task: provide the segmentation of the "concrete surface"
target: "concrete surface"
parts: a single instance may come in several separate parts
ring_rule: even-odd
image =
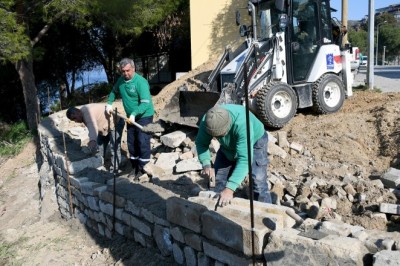
[[[400,66],[375,66],[374,73],[374,87],[380,89],[383,93],[390,92],[400,92]],[[353,87],[356,87],[360,85],[365,85],[367,81],[367,76],[366,78],[367,70],[365,69],[360,69],[355,75],[354,80]]]

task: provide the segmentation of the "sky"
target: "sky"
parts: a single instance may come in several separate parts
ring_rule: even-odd
[[[368,15],[369,3],[370,0],[347,0],[348,2],[348,20],[360,20],[365,17],[364,16]],[[374,0],[374,9],[378,9],[384,7],[395,4],[400,4],[400,0]],[[337,10],[337,12],[332,13],[332,17],[335,17],[341,20],[341,18],[342,0],[331,0],[330,3],[331,3],[331,7]]]

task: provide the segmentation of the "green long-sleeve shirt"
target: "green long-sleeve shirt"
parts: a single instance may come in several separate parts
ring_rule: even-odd
[[[234,191],[238,188],[245,178],[248,173],[248,161],[247,142],[246,119],[246,111],[244,106],[239,105],[227,104],[220,107],[227,109],[231,118],[231,125],[226,135],[218,139],[221,150],[230,161],[236,161],[236,165],[231,176],[228,179],[226,187]],[[212,138],[213,137],[206,132],[205,123],[205,117],[204,115],[200,123],[198,133],[195,142],[199,160],[203,166],[207,166],[211,165],[211,159],[209,147]],[[264,125],[250,112],[250,131],[251,153],[251,157],[253,157],[253,146],[265,133]]]
[[[123,106],[127,116],[134,115],[138,120],[142,117],[148,117],[154,115],[154,108],[150,92],[149,85],[146,79],[139,75],[136,72],[131,80],[127,81],[121,76],[117,81],[109,95],[107,103],[111,105],[114,101],[117,95],[120,95],[123,103]]]

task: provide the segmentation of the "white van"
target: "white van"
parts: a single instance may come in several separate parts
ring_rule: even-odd
[[[368,56],[362,56],[360,60],[360,69],[366,69],[368,65]]]

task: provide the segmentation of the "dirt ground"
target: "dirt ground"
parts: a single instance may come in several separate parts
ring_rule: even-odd
[[[173,265],[173,259],[160,257],[154,250],[144,248],[139,245],[128,245],[121,239],[108,240],[101,238],[93,238],[93,234],[76,222],[62,220],[53,198],[44,196],[44,200],[40,204],[38,185],[39,178],[35,162],[35,145],[31,142],[17,157],[0,160],[0,265]],[[338,113],[320,116],[315,115],[307,110],[298,113],[290,123],[282,129],[287,132],[289,141],[303,145],[308,155],[292,154],[285,159],[272,158],[268,171],[272,173],[301,181],[306,176],[317,176],[330,183],[349,175],[368,181],[379,176],[390,167],[400,168],[400,93],[383,93],[360,91],[355,91],[351,98],[346,99],[344,106]],[[190,86],[196,86],[211,68],[210,64],[204,66],[166,87],[154,99],[157,115],[177,88],[185,83]],[[337,210],[345,222],[362,225],[368,228],[374,228],[373,219],[367,215],[356,215],[352,206],[338,203],[341,207]],[[398,203],[393,194],[381,188],[367,186],[363,189],[369,199],[379,198],[379,201]]]

